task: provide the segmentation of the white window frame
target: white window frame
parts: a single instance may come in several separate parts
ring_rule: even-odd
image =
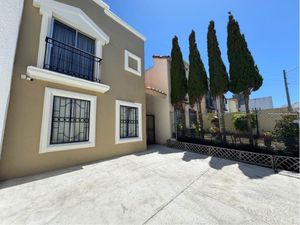
[[[142,126],[142,104],[138,103],[129,102],[120,100],[116,100],[116,111],[115,130],[116,128],[115,137],[115,144],[119,144],[135,142],[139,142],[143,140],[142,133],[143,133]],[[138,108],[138,137],[128,138],[120,138],[120,106],[125,106],[134,107]]]
[[[38,68],[43,68],[44,59],[45,53],[45,40],[47,36],[51,37],[53,29],[53,18],[54,18],[75,29],[89,36],[95,40],[95,55],[100,58],[102,58],[102,50],[103,46],[109,43],[109,36],[102,31],[82,10],[76,7],[65,4],[52,0],[33,0],[33,6],[40,8],[40,13],[42,16],[41,28],[40,35],[38,56],[37,65]],[[99,71],[95,71],[95,76],[99,79],[101,79],[101,65]]]
[[[41,128],[40,145],[39,152],[40,154],[50,152],[70,150],[78,149],[95,147],[96,119],[96,113],[97,97],[95,96],[84,94],[46,87],[45,90],[43,112],[42,124]],[[53,100],[54,96],[58,96],[63,97],[79,99],[90,101],[90,113],[89,136],[89,141],[85,142],[72,143],[58,144],[50,144],[51,132],[52,117],[53,109]]]
[[[125,61],[124,66],[125,64],[125,70],[139,76],[141,76],[141,58],[136,55],[132,53],[127,50],[125,50]],[[137,64],[138,70],[132,69],[134,68],[129,67],[129,57],[137,61]]]

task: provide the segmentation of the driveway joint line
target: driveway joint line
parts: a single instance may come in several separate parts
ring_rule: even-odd
[[[143,225],[147,224],[151,219],[152,219],[160,212],[165,208],[177,198],[182,194],[189,188],[204,175],[210,170],[213,169],[210,167],[207,169],[202,173],[194,180],[191,182],[176,195],[172,198],[165,204],[160,207],[159,208],[156,212],[143,223]],[[217,165],[222,159],[219,159],[213,166]]]

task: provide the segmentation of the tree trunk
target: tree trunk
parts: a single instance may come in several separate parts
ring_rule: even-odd
[[[181,111],[183,115],[183,122],[182,120],[183,125],[182,123],[183,129],[184,134],[186,129],[186,125],[185,110],[185,103],[184,102],[180,104],[181,106]]]
[[[249,142],[252,147],[253,145],[253,138],[252,131],[251,120],[251,116],[249,108],[249,95],[248,93],[244,93],[245,109],[246,109],[247,121],[248,130],[249,138]]]
[[[221,96],[218,96],[219,100],[219,123],[220,131],[222,135],[222,141],[225,142],[226,142],[226,130],[225,126],[224,111],[224,100],[223,95],[219,95]]]
[[[177,103],[173,105],[174,109],[175,119],[175,123],[176,137],[178,137],[178,132],[180,133],[180,137],[181,136],[185,134],[186,125],[185,120],[185,110],[184,103]],[[182,114],[180,116],[184,115],[183,116],[183,117],[181,121],[180,122],[178,117],[179,117],[178,113]],[[182,128],[183,129],[178,129],[178,126],[181,122]]]
[[[204,139],[204,127],[203,123],[202,110],[201,106],[202,98],[201,96],[199,99],[198,97],[198,105],[197,103],[198,111],[198,115],[200,130],[200,138],[203,139]]]

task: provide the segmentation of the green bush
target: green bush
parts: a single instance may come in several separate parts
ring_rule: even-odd
[[[244,113],[235,113],[232,118],[232,121],[236,130],[243,132],[248,131],[247,120],[247,115]],[[254,114],[251,114],[251,124],[252,128],[255,128],[256,126],[256,119]]]
[[[281,119],[276,122],[275,128],[273,133],[276,140],[281,141],[285,144],[286,150],[288,152],[294,154],[299,154],[299,120],[298,115],[294,114],[285,114],[287,115],[283,115]]]

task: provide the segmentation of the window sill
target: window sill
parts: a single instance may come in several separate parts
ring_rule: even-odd
[[[95,147],[95,143],[89,142],[82,142],[78,143],[72,143],[60,144],[44,146],[41,146],[39,152],[40,154],[53,152],[64,151],[79,149],[90,148]]]
[[[101,93],[105,93],[110,90],[110,86],[103,84],[93,82],[78,78],[67,75],[60,73],[32,66],[28,66],[27,69],[27,75],[32,78],[35,79],[50,82],[64,85],[93,91]]]
[[[141,142],[143,140],[142,137],[138,137],[134,138],[124,138],[116,140],[115,144],[121,144],[128,143],[137,142]]]
[[[126,67],[125,69],[126,71],[138,76],[141,76],[141,72],[133,69],[129,67]]]

